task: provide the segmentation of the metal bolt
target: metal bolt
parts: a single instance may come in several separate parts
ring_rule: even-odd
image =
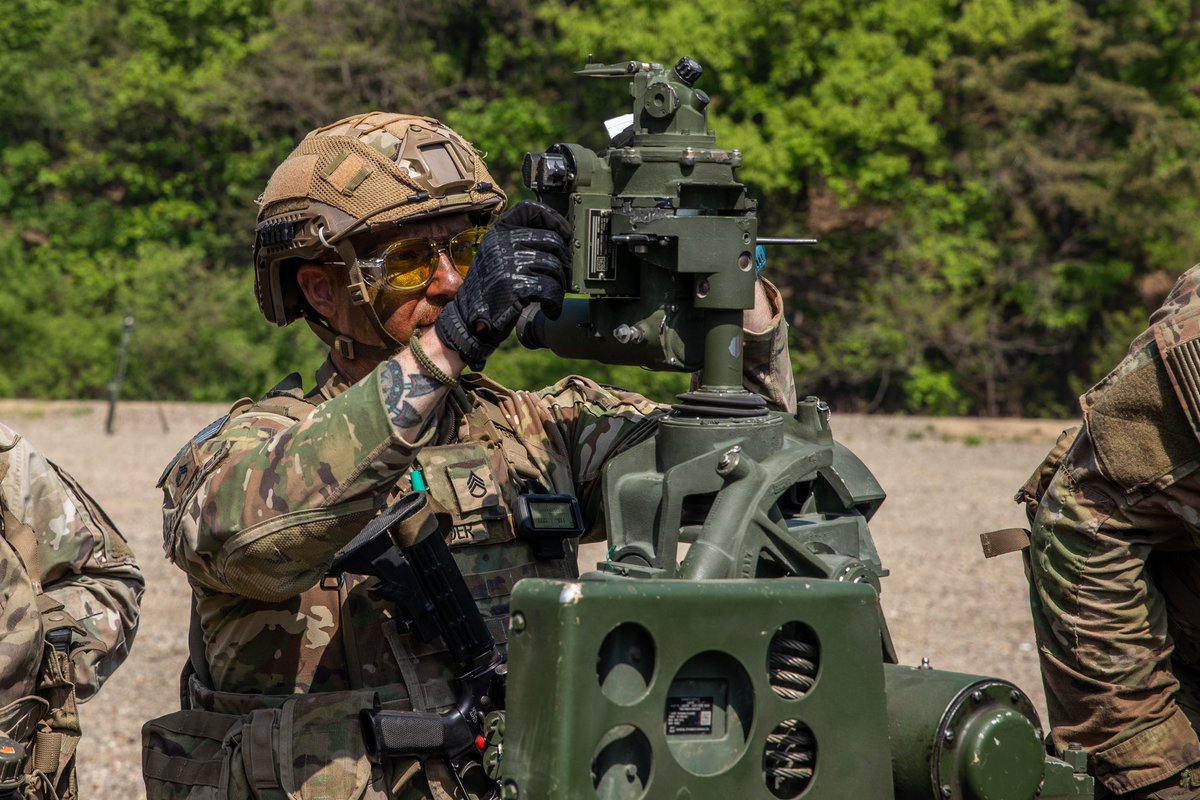
[[[940,791],[943,797],[948,798],[952,795],[952,787],[948,784],[944,784],[940,787]]]
[[[516,633],[519,633],[525,630],[526,626],[526,620],[524,616],[521,612],[515,612],[510,619],[510,629]]]
[[[625,766],[625,775],[628,781],[632,782],[637,779],[637,767],[631,764]]]
[[[669,313],[675,313],[678,309],[677,304],[668,304],[666,307],[666,311]]]
[[[744,253],[738,257],[738,266],[741,271],[745,272],[750,270],[752,265],[752,260],[748,254]]]
[[[948,728],[944,731],[943,736],[944,740],[948,743],[953,743],[955,736],[954,730]]]
[[[983,695],[981,691],[977,690],[971,693],[971,698],[974,703],[980,703],[983,699]]]
[[[702,280],[697,287],[696,295],[700,298],[704,298],[709,294],[710,288],[708,280]]]
[[[637,343],[642,341],[644,337],[640,328],[621,323],[613,332],[613,336],[619,343],[624,344]]]
[[[918,669],[928,670],[932,669],[930,661],[928,657],[923,656],[920,663]]]
[[[723,454],[720,461],[717,466],[716,471],[723,476],[729,474],[738,464],[740,460],[741,446],[734,446]]]
[[[1017,703],[1021,700],[1021,696],[1020,691],[1014,690],[1010,692],[1010,699],[1013,703]]]

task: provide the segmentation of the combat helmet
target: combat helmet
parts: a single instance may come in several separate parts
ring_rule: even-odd
[[[470,143],[436,119],[423,116],[375,112],[350,117],[310,132],[275,171],[259,199],[254,251],[256,299],[265,318],[282,327],[303,316],[321,338],[346,357],[385,358],[391,350],[364,345],[338,333],[308,306],[295,279],[296,268],[304,262],[339,261],[346,265],[352,301],[364,309],[383,342],[394,349],[400,345],[387,334],[374,309],[375,290],[362,278],[353,242],[354,235],[385,231],[406,222],[445,214],[467,212],[485,226],[505,207],[506,194],[496,186],[482,159]]]

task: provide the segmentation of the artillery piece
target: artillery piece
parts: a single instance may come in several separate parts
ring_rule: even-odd
[[[649,63],[587,64],[578,75],[629,79],[634,108],[630,121],[599,154],[577,144],[559,144],[526,156],[522,178],[541,200],[564,214],[573,226],[570,298],[560,319],[549,321],[532,308],[518,325],[521,342],[569,357],[700,373],[699,389],[681,395],[654,435],[611,460],[602,476],[609,557],[577,581],[524,580],[512,594],[506,713],[491,715],[484,761],[506,800],[596,797],[611,800],[898,798],[902,800],[1021,800],[1093,796],[1082,753],[1070,763],[1047,755],[1034,706],[1019,688],[1002,679],[899,665],[879,603],[880,579],[886,576],[867,525],[886,495],[865,465],[832,437],[828,406],[813,396],[802,400],[795,415],[777,413],[742,388],[742,312],[753,305],[756,245],[806,242],[758,237],[756,205],[738,179],[742,153],[719,148],[707,124],[708,96],[696,86],[703,69],[687,57],[671,68]]]

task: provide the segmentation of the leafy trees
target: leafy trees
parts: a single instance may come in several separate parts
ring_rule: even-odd
[[[138,318],[126,396],[220,399],[260,392],[282,373],[320,358],[315,339],[303,330],[273,330],[258,317],[250,289],[249,244],[255,197],[275,164],[311,128],[368,108],[411,110],[441,117],[486,151],[496,177],[517,197],[522,154],[559,140],[603,146],[602,119],[628,110],[623,81],[584,81],[571,75],[591,52],[598,60],[698,58],[706,70],[702,85],[712,97],[710,123],[722,144],[745,152],[743,178],[761,201],[763,233],[819,236],[818,247],[773,250],[768,269],[789,299],[799,386],[844,408],[999,414],[1073,414],[1073,396],[1110,367],[1197,248],[1198,46],[1191,5],[1181,0],[1100,3],[1065,0],[808,0],[804,3],[709,0],[500,0],[386,4],[365,0],[121,0],[13,0],[0,22],[0,353],[0,395],[98,396],[109,376],[124,313]],[[502,379],[540,384],[565,367],[541,354],[511,350],[495,365]],[[606,369],[599,377],[667,397],[684,384],[677,377]]]

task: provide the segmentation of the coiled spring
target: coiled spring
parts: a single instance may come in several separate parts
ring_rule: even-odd
[[[806,695],[815,682],[817,671],[817,647],[794,637],[777,635],[772,642],[769,658],[769,681],[773,690],[782,697],[790,699],[797,699]]]
[[[801,793],[813,776],[816,756],[816,744],[810,730],[797,720],[785,720],[767,737],[764,755],[764,777],[768,788],[777,798],[794,798]]]
[[[816,743],[810,728],[797,720],[792,719],[781,722],[767,738],[764,749],[763,769],[766,786],[776,797],[787,799],[797,797],[807,786],[814,774],[816,755]],[[809,693],[815,684],[819,668],[819,649],[815,634],[803,623],[793,622],[781,627],[772,639],[768,654],[769,685],[776,694],[786,699],[799,699]]]

